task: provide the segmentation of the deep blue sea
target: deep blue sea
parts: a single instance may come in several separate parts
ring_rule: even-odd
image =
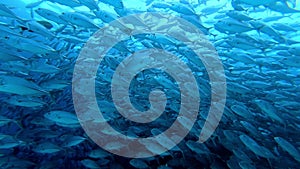
[[[292,169],[300,169],[300,0],[88,0],[0,0],[0,169],[75,169],[84,168],[123,169],[140,168],[163,169]]]

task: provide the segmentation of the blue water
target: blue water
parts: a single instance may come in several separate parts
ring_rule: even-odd
[[[0,168],[111,168],[115,169],[130,168],[151,168],[155,169],[184,168],[211,168],[215,169],[228,168],[236,169],[269,168],[299,168],[300,160],[300,96],[300,2],[296,0],[272,0],[268,1],[232,0],[184,0],[180,1],[132,0],[39,0],[0,0],[0,145]],[[174,37],[156,34],[143,33],[120,40],[113,48],[109,49],[96,71],[95,92],[98,107],[102,110],[105,121],[119,133],[134,138],[147,138],[163,133],[179,118],[180,104],[183,99],[179,82],[169,73],[155,68],[147,69],[137,73],[130,82],[127,94],[131,103],[136,110],[143,112],[151,109],[150,92],[157,89],[163,91],[166,97],[165,109],[159,117],[150,123],[141,123],[127,119],[120,114],[113,99],[111,85],[113,76],[118,66],[122,66],[122,62],[136,51],[154,48],[167,51],[175,55],[191,69],[199,88],[188,94],[199,93],[201,97],[197,119],[188,133],[176,147],[161,154],[146,158],[129,158],[109,152],[105,147],[101,148],[80,124],[75,107],[74,92],[82,96],[77,98],[82,105],[91,104],[82,97],[88,91],[93,91],[87,86],[74,87],[74,82],[88,80],[80,77],[90,72],[88,70],[74,79],[74,68],[80,53],[91,36],[100,29],[108,26],[110,22],[134,14],[140,14],[144,12],[160,12],[184,19],[191,23],[204,34],[216,51],[226,78],[226,88],[219,88],[213,92],[212,78],[203,60],[199,59],[191,48]],[[225,108],[221,107],[223,115],[212,135],[203,144],[198,141],[213,100],[213,96],[221,93],[222,89],[226,90]],[[117,149],[135,152],[134,146],[103,138],[101,142],[108,146],[113,146]],[[164,142],[149,146],[145,144],[151,154],[158,147],[164,147]],[[143,20],[139,20],[128,26],[133,30],[138,29]],[[179,29],[177,23],[172,26],[167,25],[166,30]],[[192,31],[185,27],[181,35],[186,36]],[[160,25],[164,26],[167,22],[161,18]],[[181,79],[190,79],[183,74]],[[195,41],[199,41],[199,37],[193,37]],[[101,123],[95,119],[91,119],[96,123]],[[135,66],[124,70],[132,70]],[[84,108],[83,113],[89,113]],[[166,62],[165,65],[172,66]]]

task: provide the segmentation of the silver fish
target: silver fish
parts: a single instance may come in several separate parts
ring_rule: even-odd
[[[56,122],[56,124],[60,126],[73,128],[74,127],[80,127],[79,122],[76,115],[72,113],[64,111],[52,111],[47,113],[46,114],[45,112],[44,117],[52,121]]]
[[[60,14],[57,13],[48,9],[43,8],[39,8],[34,11],[40,15],[40,16],[44,17],[44,18],[54,22],[58,24],[67,24],[68,22],[60,18]]]
[[[293,158],[299,162],[300,162],[300,155],[299,150],[298,150],[289,142],[283,138],[279,137],[275,137],[274,139],[282,149],[290,154]]]
[[[78,26],[86,28],[94,28],[98,29],[99,27],[90,19],[84,15],[80,14],[81,13],[71,12],[65,12],[67,13],[63,13],[60,17],[66,21],[77,26]]]
[[[267,159],[271,158],[275,158],[275,157],[269,150],[264,147],[261,146],[255,141],[250,137],[246,135],[240,135],[239,137],[245,146],[251,150],[252,152],[261,157],[267,158]]]
[[[214,25],[217,30],[223,33],[238,33],[247,32],[253,30],[253,27],[250,25],[246,23],[241,22],[231,19],[227,19],[219,21]]]

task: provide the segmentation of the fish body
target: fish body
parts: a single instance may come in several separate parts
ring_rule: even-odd
[[[33,148],[33,151],[38,152],[36,153],[49,154],[56,153],[62,150],[60,147],[50,142],[43,142],[43,143],[36,145],[37,146]]]
[[[229,11],[225,14],[228,15],[230,17],[239,21],[249,21],[254,19],[250,17],[245,13],[233,10]]]
[[[11,46],[20,50],[23,50],[28,52],[32,52],[36,54],[43,54],[55,52],[55,50],[51,47],[47,45],[43,44],[31,39],[18,36],[12,35],[7,35],[9,36],[1,37],[0,37],[3,41],[5,43],[10,46]]]
[[[40,16],[44,17],[44,18],[54,22],[58,24],[67,24],[67,21],[64,20],[60,18],[60,14],[57,13],[51,10],[43,8],[39,8],[34,11],[40,15]]]
[[[255,99],[255,102],[260,109],[265,113],[272,119],[277,121],[281,123],[283,123],[283,122],[282,118],[277,115],[277,112],[275,108],[270,102],[263,100],[261,100],[257,99],[256,101]]]
[[[107,23],[111,22],[117,19],[117,16],[111,13],[104,11],[97,11],[96,10],[95,15],[104,22]]]
[[[65,127],[79,127],[79,122],[75,114],[69,112],[63,111],[52,111],[47,113],[46,114],[45,112],[44,117],[52,121],[56,122],[57,125]]]
[[[193,10],[186,6],[181,4],[175,3],[171,5],[170,8],[171,9],[174,11],[175,11],[181,14],[188,15],[195,15],[195,12]]]
[[[59,168],[156,168],[160,169],[183,168],[240,168],[244,169],[261,168],[299,168],[300,156],[299,152],[300,106],[299,100],[300,90],[300,43],[299,4],[294,0],[233,0],[229,1],[207,0],[190,1],[186,0],[172,1],[147,0],[139,1],[103,0],[37,0],[30,2],[26,1],[0,0],[0,164],[0,168],[42,168],[46,169]],[[127,119],[115,109],[120,106],[112,100],[111,85],[113,77],[117,86],[123,83],[130,84],[127,90],[114,90],[128,96],[133,108],[145,113],[149,110],[159,111],[163,110],[158,118],[148,123],[138,123]],[[165,51],[175,56],[192,71],[192,77],[188,77],[184,70],[175,64],[160,63],[158,68],[150,68],[133,75],[128,73],[152,63],[144,60],[128,68],[123,62],[128,56],[132,64],[138,50],[146,51],[155,48]],[[194,123],[187,116],[192,102],[181,104],[182,100],[189,96],[195,97],[197,93],[201,95],[197,110],[198,116]],[[203,128],[210,110],[214,113],[214,107],[224,114],[219,124],[209,123]],[[148,158],[123,158],[105,150],[109,150],[153,156]],[[99,65],[95,65],[99,60],[89,57],[81,58],[84,53],[95,57],[108,46],[110,42],[119,42],[106,51]],[[164,92],[167,103],[154,105],[152,91]],[[151,12],[170,14],[185,20],[196,27],[187,26],[186,22],[168,17],[150,17]],[[207,129],[213,129],[218,126],[212,135],[205,143],[199,143],[199,134],[206,134]],[[86,95],[94,91],[96,104],[86,102]],[[88,66],[96,66],[95,79],[83,77],[92,73]],[[82,68],[80,64],[85,62],[89,65],[78,74],[74,74],[75,68]],[[107,136],[98,138],[102,148],[93,141],[100,131]],[[119,79],[113,75],[119,66],[124,68]],[[214,85],[219,84],[218,76],[224,77],[227,83],[221,82],[221,87],[214,89]],[[176,124],[191,131],[184,137]],[[74,112],[74,101],[79,101],[80,112]],[[217,95],[226,89],[226,102]],[[149,55],[152,58],[163,58],[164,54],[157,53]],[[104,118],[96,118],[95,114],[99,109]],[[194,87],[189,78],[195,78],[198,88]],[[118,138],[119,136],[130,139],[130,143]],[[107,44],[98,45],[98,41],[107,40]],[[73,86],[74,82],[79,82],[87,85]],[[188,94],[180,92],[182,89],[192,91]],[[107,122],[112,128],[102,128]],[[84,120],[76,115],[86,115]],[[124,17],[129,16],[122,22],[118,21]],[[85,47],[93,50],[89,54]],[[161,66],[166,67],[165,71],[160,70]],[[119,30],[126,34],[116,34]],[[176,79],[171,72],[176,71]],[[129,75],[132,79],[122,78]],[[195,32],[204,33],[196,36]],[[95,34],[98,38],[90,38]],[[94,90],[88,85],[95,86]]]
[[[4,76],[0,76],[0,91],[14,94],[23,95],[44,95],[48,93],[45,91],[39,86],[33,82],[19,77],[8,76],[2,75]]]
[[[253,28],[249,24],[241,22],[231,19],[227,19],[225,20],[221,20],[217,22],[214,26],[217,30],[223,33],[238,33],[247,32],[253,30]]]
[[[300,155],[299,150],[298,150],[289,142],[283,138],[279,137],[276,137],[274,138],[275,140],[282,149],[290,154],[293,158],[299,162],[300,162]]]
[[[36,33],[39,33],[41,35],[52,38],[52,37],[56,36],[54,34],[42,25],[39,23],[34,21],[30,21],[26,23],[26,24],[29,29],[30,30]]]
[[[239,137],[245,146],[248,148],[257,155],[261,157],[267,158],[267,159],[271,158],[275,158],[275,156],[267,149],[266,148],[259,145],[258,144],[257,142],[250,137],[246,135],[240,135]]]
[[[74,25],[86,28],[100,28],[94,23],[93,22],[93,21],[84,15],[83,15],[79,13],[71,12],[66,12],[68,13],[63,13],[61,16],[61,18],[70,23]]]

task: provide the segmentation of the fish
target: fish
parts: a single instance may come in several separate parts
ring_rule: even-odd
[[[189,139],[186,143],[187,147],[193,151],[194,152],[198,154],[204,154],[211,153],[209,149],[203,144],[202,144],[195,142],[194,142],[190,140]]]
[[[298,150],[289,142],[283,138],[281,137],[274,137],[274,139],[277,143],[282,149],[290,154],[293,158],[299,162],[300,160],[300,154]]]
[[[83,159],[85,160],[81,160],[81,163],[86,167],[92,169],[100,169],[100,166],[94,161],[90,159]]]
[[[254,19],[250,17],[246,14],[246,13],[238,11],[232,10],[230,11],[229,11],[225,14],[228,15],[230,17],[239,21],[250,21]]]
[[[282,58],[279,62],[283,64],[284,66],[293,67],[297,67],[295,68],[299,67],[299,63],[300,63],[299,57],[292,56],[290,57],[289,55],[288,57]],[[294,52],[295,50],[293,49],[288,50],[293,52],[289,52],[292,53],[296,53]]]
[[[2,135],[2,138],[0,140],[1,146],[0,144],[0,149],[10,149],[16,147],[20,145],[22,145],[23,142],[20,140],[18,140],[13,137],[9,135]]]
[[[202,31],[205,35],[209,35],[210,34],[209,30],[210,32],[211,27],[205,27],[201,22],[199,18],[192,15],[193,16],[189,15],[184,15],[181,17],[195,25],[196,27],[200,29],[200,31]]]
[[[101,0],[37,0],[33,1],[0,1],[0,124],[0,168],[157,168],[161,169],[178,168],[254,168],[297,168],[300,161],[298,136],[300,125],[299,102],[300,86],[299,69],[300,61],[299,6],[295,0],[237,0],[225,1],[207,0],[189,1],[185,0],[169,1],[147,0],[143,1]],[[187,117],[177,114],[181,108],[181,98],[185,97],[172,75],[158,69],[149,69],[138,72],[130,82],[129,88],[123,94],[128,95],[133,108],[146,111],[151,108],[149,97],[150,91],[159,89],[165,93],[166,100],[165,109],[155,121],[141,124],[127,119],[116,110],[116,106],[111,97],[111,81],[117,67],[128,57],[133,56],[136,51],[149,49],[157,48],[178,57],[193,73],[199,89],[192,89],[201,96],[197,119],[194,124]],[[121,39],[114,35],[107,37],[120,42],[107,51],[98,67],[94,81],[96,101],[105,119],[95,119],[92,112],[99,110],[82,98],[72,98],[73,94],[86,94],[90,89],[83,85],[73,90],[72,83],[78,81],[86,83],[92,80],[81,76],[77,79],[73,79],[75,65],[83,61],[94,63],[94,59],[79,60],[80,53],[93,34],[103,35],[99,31],[112,23],[127,35],[140,28],[145,28],[149,30],[160,29],[160,33],[146,32]],[[210,62],[202,60],[187,45],[199,44],[201,56],[209,59],[215,51],[222,64],[226,79],[226,102],[222,118],[212,136],[204,143],[197,142],[204,125],[212,100],[223,88],[212,91],[213,79],[222,72],[207,69],[203,63],[215,68],[215,59]],[[145,139],[137,141],[145,150],[138,155],[157,155],[149,158],[125,158],[106,150],[135,152],[134,144],[114,140],[120,133],[132,139],[154,137],[158,136],[158,143]],[[107,123],[113,128],[99,129],[103,134],[112,135],[113,140],[102,139],[103,147],[98,146],[82,125],[82,123],[101,125]],[[168,137],[165,133],[175,122],[183,126],[193,126],[189,133],[177,145],[173,139],[180,140],[176,128]],[[170,18],[149,17],[150,12],[171,14],[192,24],[197,28],[187,27],[183,21],[178,22]],[[74,109],[74,99],[79,99],[82,105],[88,105],[86,110],[80,110],[88,116],[81,122]],[[144,18],[132,16],[124,22],[118,22],[121,17],[143,13]],[[189,77],[183,73],[177,73],[179,79],[188,81]],[[169,71],[179,70],[177,66],[165,64]],[[191,82],[183,84],[184,89],[191,89]],[[192,36],[194,32],[202,32],[201,38]],[[129,83],[123,79],[116,79],[118,83]],[[126,71],[136,69],[124,67]],[[150,25],[158,20],[160,24]],[[174,33],[181,38],[172,37]],[[186,40],[181,43],[180,38]],[[142,64],[135,67],[142,68]]]
[[[42,81],[40,85],[43,88],[48,91],[59,90],[61,90],[69,86],[70,84],[70,82],[65,80],[53,79],[47,79],[49,80]]]
[[[162,2],[153,2],[151,6],[153,7],[151,8],[169,8],[173,5],[168,3]]]
[[[290,154],[295,160],[299,162],[300,160],[300,155],[299,150],[298,150],[289,142],[283,138],[281,137],[274,137],[274,139],[277,143],[282,149]]]
[[[17,49],[26,51],[30,52],[34,52],[36,54],[43,54],[52,53],[56,52],[56,50],[49,46],[45,44],[40,43],[34,40],[23,37],[12,35],[7,35],[9,36],[0,37],[0,38],[4,43]]]
[[[251,91],[251,89],[241,84],[234,83],[228,82],[230,86],[228,89],[228,91],[235,93],[244,94],[250,93]]]
[[[24,96],[26,97],[20,96],[12,96],[8,98],[3,102],[5,102],[12,105],[24,107],[32,107],[30,108],[37,107],[41,107],[45,105],[47,103],[45,102],[39,98],[38,97],[34,97]]]
[[[232,111],[238,115],[247,119],[249,119],[253,118],[254,115],[249,111],[245,105],[241,104],[237,104],[233,105],[230,107]]]
[[[62,19],[61,19],[60,15],[62,15],[51,10],[43,8],[39,8],[35,10],[35,12],[46,19],[50,21],[52,21],[58,24],[67,24],[68,22]]]
[[[109,12],[105,11],[96,11],[94,12],[96,16],[104,22],[107,23],[111,22],[117,19],[118,17],[115,15]]]
[[[0,92],[2,92],[20,95],[46,95],[47,93],[48,92],[44,90],[39,86],[33,82],[27,80],[19,77],[9,76],[2,75],[4,76],[0,76]]]
[[[99,159],[97,158],[101,159],[99,158],[105,158],[111,156],[111,154],[110,154],[104,150],[100,149],[95,149],[91,151],[90,152],[88,156],[92,158]]]
[[[54,28],[53,27],[53,25],[47,21],[37,21],[37,23],[41,24],[43,26],[48,29]]]
[[[232,48],[236,48],[245,50],[258,49],[260,48],[260,45],[255,43],[250,42],[244,38],[240,38],[234,37],[236,38],[229,38],[228,41],[225,42],[228,43]],[[254,63],[254,60],[247,56],[248,55],[240,56],[243,54],[238,55],[241,57],[233,56],[231,57],[233,57],[237,60],[242,60],[242,62],[250,62]]]
[[[254,136],[259,136],[260,134],[258,130],[257,131],[257,127],[256,127],[249,122],[245,121],[240,121],[240,122],[244,128],[248,131],[249,131],[250,134]]]
[[[268,159],[273,158],[275,158],[275,156],[267,149],[266,148],[259,145],[258,145],[256,141],[255,141],[250,137],[246,135],[240,135],[239,137],[245,146],[248,148],[254,153],[258,156],[263,157]]]
[[[33,149],[34,152],[45,154],[50,154],[59,152],[63,150],[63,149],[56,145],[50,142],[45,142],[41,143],[35,146]]]
[[[30,21],[26,23],[26,24],[28,28],[28,29],[32,31],[40,34],[41,35],[48,37],[54,37],[55,35],[50,31],[42,25],[39,23],[34,21]]]
[[[195,12],[195,11],[187,6],[183,5],[179,3],[172,3],[170,7],[170,9],[177,12],[181,14],[188,15],[196,15]]]
[[[58,125],[64,127],[72,128],[75,127],[80,127],[78,119],[76,115],[72,113],[64,111],[54,110],[56,111],[51,111],[44,114],[44,117],[54,122]]]
[[[255,100],[254,101],[261,110],[265,113],[273,120],[277,121],[281,123],[283,123],[285,122],[281,119],[283,118],[280,118],[276,111],[275,107],[270,103],[269,102],[264,100],[257,99]]]
[[[60,146],[65,147],[70,147],[79,145],[81,143],[86,140],[86,138],[79,136],[68,135],[64,136],[67,137],[63,140],[63,144]]]
[[[78,13],[72,12],[65,12],[67,13],[62,13],[62,15],[60,15],[60,19],[61,18],[70,23],[80,27],[91,28],[97,28],[95,29],[99,28],[94,22],[84,15]]]
[[[253,27],[249,24],[245,23],[232,19],[228,19],[224,20],[221,20],[217,22],[214,26],[216,30],[220,31],[222,33],[238,33],[247,32],[253,30]]]
[[[295,32],[297,32],[297,30],[296,29],[292,27],[287,24],[281,23],[275,23],[270,26],[272,27],[278,31]]]
[[[132,161],[131,159],[129,163],[134,167],[137,168],[142,168],[140,169],[144,168],[148,168],[149,167],[148,164],[143,161],[144,160],[138,159],[132,159]]]
[[[210,15],[219,11],[227,4],[225,3],[226,4],[222,4],[214,6],[207,7],[201,10],[201,15],[205,16]]]

